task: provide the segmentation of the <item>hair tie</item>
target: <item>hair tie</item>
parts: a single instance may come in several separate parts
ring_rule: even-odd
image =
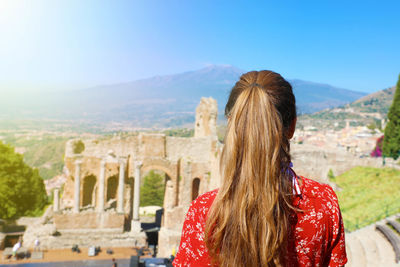
[[[257,83],[253,83],[249,85],[251,86],[249,87],[258,87],[263,88],[263,86]]]

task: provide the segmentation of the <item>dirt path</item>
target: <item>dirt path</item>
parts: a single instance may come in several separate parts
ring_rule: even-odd
[[[43,259],[39,260],[34,260],[30,258],[26,259],[17,259],[19,260],[11,259],[7,259],[5,260],[2,258],[3,254],[3,250],[0,250],[0,254],[1,256],[0,260],[0,264],[19,264],[23,263],[46,262],[71,261],[91,260],[104,260],[108,259],[111,261],[113,258],[118,259],[128,259],[132,256],[137,255],[135,248],[131,247],[123,247],[119,248],[111,248],[114,253],[112,254],[107,254],[106,252],[107,248],[102,248],[100,253],[93,257],[88,257],[88,248],[80,248],[81,252],[79,253],[74,252],[70,249],[43,250]],[[32,249],[28,250],[32,253]]]

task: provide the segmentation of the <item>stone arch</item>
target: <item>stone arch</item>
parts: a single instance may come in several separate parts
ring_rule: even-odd
[[[164,172],[166,175],[164,182],[165,182],[164,200],[163,207],[166,208],[170,208],[174,207],[178,205],[178,196],[179,184],[178,186],[179,179],[178,177],[179,173],[178,166],[178,162],[172,162],[169,160],[162,158],[149,158],[143,160],[143,165],[141,169],[143,173],[147,172],[151,170],[158,170]]]
[[[95,188],[97,180],[96,176],[92,174],[91,175],[85,176],[83,180],[82,200],[82,207],[90,205],[94,205],[95,195],[96,191]]]
[[[168,168],[164,166],[156,165],[147,165],[142,167],[142,173],[146,173],[152,170],[158,170],[163,172],[167,174],[166,175],[170,177],[170,179],[171,179],[175,180],[173,174],[173,172]]]
[[[106,197],[106,201],[108,201],[112,199],[116,199],[118,187],[118,179],[117,175],[113,175],[107,179],[107,184]]]
[[[160,170],[164,172],[173,179],[175,179],[177,174],[177,162],[173,162],[164,158],[158,157],[160,158],[146,158],[143,160],[143,164],[142,169],[141,167],[142,172],[148,171],[152,169],[156,170]]]
[[[196,199],[197,198],[199,194],[200,184],[200,178],[197,177],[192,180],[192,201]]]

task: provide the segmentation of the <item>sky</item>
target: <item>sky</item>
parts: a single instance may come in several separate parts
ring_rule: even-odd
[[[270,69],[280,73],[288,79],[299,79],[330,84],[339,87],[369,93],[395,85],[400,74],[400,1],[214,1],[199,1],[149,0],[143,1],[55,0],[0,0],[0,92],[13,92],[65,90],[73,90],[99,85],[126,82],[158,75],[174,74],[202,68],[211,64],[229,64],[244,70]]]

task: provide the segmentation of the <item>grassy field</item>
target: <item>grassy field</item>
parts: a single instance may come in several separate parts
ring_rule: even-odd
[[[388,168],[356,167],[349,171],[332,179],[341,189],[336,192],[338,196],[346,230],[351,231],[363,227],[386,217],[400,212],[400,171]]]

